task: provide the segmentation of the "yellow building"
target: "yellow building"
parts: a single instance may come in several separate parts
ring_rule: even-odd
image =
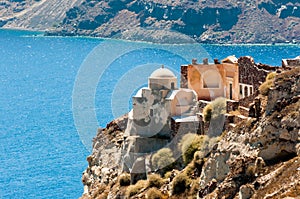
[[[233,56],[229,56],[220,63],[216,59],[214,64],[209,64],[207,59],[203,60],[203,63],[199,64],[195,59],[192,62],[192,64],[181,66],[181,88],[188,88],[196,91],[199,100],[206,100],[211,101],[218,97],[223,97],[234,100],[239,100],[240,96],[239,87],[239,72],[237,58]]]

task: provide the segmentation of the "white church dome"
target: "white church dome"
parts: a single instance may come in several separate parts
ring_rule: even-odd
[[[150,76],[150,78],[176,78],[176,77],[172,71],[166,68],[165,69],[162,65],[162,67],[154,71]]]

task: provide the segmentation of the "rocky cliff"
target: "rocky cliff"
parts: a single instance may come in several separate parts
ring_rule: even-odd
[[[226,131],[217,139],[217,143],[201,151],[195,152],[194,159],[183,168],[173,166],[173,171],[165,176],[159,184],[159,176],[155,180],[148,176],[148,181],[140,181],[135,185],[130,185],[130,178],[125,181],[121,166],[121,154],[124,137],[123,131],[126,127],[127,117],[125,116],[114,121],[107,125],[106,129],[100,130],[94,140],[93,153],[88,158],[89,165],[83,175],[82,181],[85,186],[85,191],[82,198],[127,198],[235,198],[294,198],[300,195],[300,78],[300,68],[295,68],[277,74],[266,96],[260,95],[263,115],[259,118],[249,118],[238,123],[233,129]]]
[[[52,29],[46,33],[49,35],[81,35],[103,37],[113,37],[127,39],[153,41],[158,41],[166,35],[174,40],[179,37],[178,33],[188,36],[197,41],[207,43],[273,43],[280,42],[299,43],[300,25],[300,3],[296,0],[260,0],[256,1],[244,0],[240,1],[222,0],[223,1],[212,0],[208,1],[188,0],[181,1],[177,0],[165,0],[161,1],[155,0],[107,0],[103,1],[89,0],[46,1],[44,0],[19,0],[9,1],[8,0],[0,2],[0,26],[7,27],[18,27],[43,30]]]
[[[66,12],[71,8],[75,6],[79,6],[84,0],[63,0],[65,1],[55,0],[48,1],[46,0],[5,0],[0,2],[0,27],[8,28],[23,29],[43,31],[58,26],[66,16]]]

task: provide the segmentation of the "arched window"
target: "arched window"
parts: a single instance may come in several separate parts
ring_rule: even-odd
[[[240,95],[244,94],[243,93],[243,87],[244,86],[240,85]]]
[[[233,85],[231,82],[229,85],[229,97],[232,101],[233,97]]]
[[[219,75],[218,71],[214,70],[210,70],[206,71],[203,75],[203,88],[220,88],[220,84],[221,80],[220,73]]]

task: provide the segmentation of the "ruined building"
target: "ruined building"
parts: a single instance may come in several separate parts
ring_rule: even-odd
[[[189,88],[195,90],[198,96],[198,100],[204,100],[211,101],[219,97],[224,97],[228,99],[237,101],[253,94],[258,90],[260,84],[265,81],[267,74],[273,71],[276,71],[277,68],[261,64],[255,64],[253,58],[249,57],[242,57],[238,59],[234,56],[229,56],[221,61],[221,64],[218,60],[214,60],[214,64],[209,64],[207,59],[203,59],[203,63],[197,63],[196,59],[193,60],[191,64],[181,66],[181,88]]]
[[[282,67],[285,68],[289,68],[300,67],[300,56],[295,57],[297,58],[291,59],[282,59]]]

